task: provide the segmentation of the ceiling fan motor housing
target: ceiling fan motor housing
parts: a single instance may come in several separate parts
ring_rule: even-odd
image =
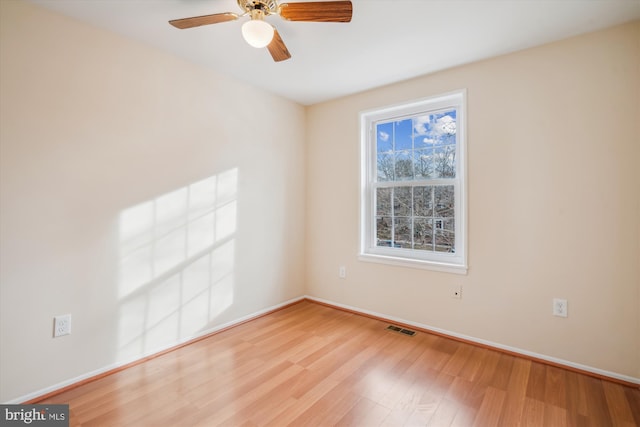
[[[278,4],[276,0],[237,0],[238,6],[246,12],[250,13],[255,10],[261,10],[265,16],[278,13]]]

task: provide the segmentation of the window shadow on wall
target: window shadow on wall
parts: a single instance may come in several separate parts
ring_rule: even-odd
[[[138,358],[191,338],[233,304],[234,298],[235,238],[237,226],[237,199],[238,169],[231,169],[122,211],[119,218],[118,338],[117,360],[121,362]]]

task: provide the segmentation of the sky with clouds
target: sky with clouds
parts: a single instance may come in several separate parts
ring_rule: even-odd
[[[449,136],[456,134],[456,110],[438,113],[421,115],[405,119],[392,122],[382,123],[377,125],[377,153],[414,149],[427,148],[431,145],[438,145],[455,143]]]

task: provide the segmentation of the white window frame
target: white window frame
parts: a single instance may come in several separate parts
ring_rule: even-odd
[[[467,274],[467,201],[466,128],[466,89],[441,95],[361,112],[360,117],[361,141],[361,189],[360,212],[360,243],[359,260],[461,274]],[[376,123],[397,119],[403,119],[425,113],[436,112],[456,108],[457,139],[456,152],[456,178],[446,179],[453,182],[455,189],[455,253],[446,253],[376,246],[375,226],[376,204],[374,192],[377,178]],[[413,181],[407,181],[408,185]]]

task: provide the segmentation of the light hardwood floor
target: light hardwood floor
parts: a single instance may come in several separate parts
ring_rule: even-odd
[[[49,398],[39,403],[70,403],[71,426],[248,426],[259,425],[282,426],[322,426],[326,425],[379,426],[427,425],[432,426],[640,426],[640,390],[487,349],[422,332],[412,337],[386,330],[388,323],[304,301],[111,375]]]

